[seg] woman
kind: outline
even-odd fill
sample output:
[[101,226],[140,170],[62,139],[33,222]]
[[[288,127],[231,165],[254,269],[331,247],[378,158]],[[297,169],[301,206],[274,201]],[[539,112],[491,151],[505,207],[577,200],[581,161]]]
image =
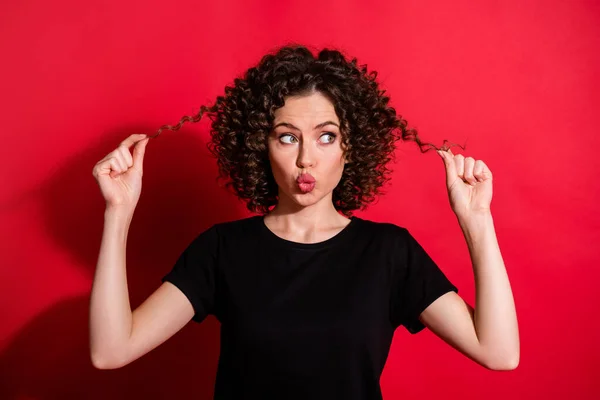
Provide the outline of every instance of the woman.
[[483,161],[454,154],[447,148],[437,150],[445,165],[449,200],[467,241],[475,274],[477,309],[471,308],[406,228],[389,223],[378,223],[351,216],[353,210],[363,208],[375,198],[388,175],[387,167],[398,139],[415,140],[422,150],[426,146],[391,107],[376,81],[376,75],[334,50],[323,50],[316,57],[303,46],[288,46],[263,58],[209,107],[202,107],[197,116],[183,118],[177,126],[160,128],[176,130],[186,121],[197,121],[207,112],[212,120],[210,148],[228,185],[258,216],[217,224],[195,237],[163,280],[163,284],[132,313],[129,303],[125,267],[126,234],[140,195],[144,153],[150,136],[132,134],[95,166],[93,171],[107,204],[103,237],[91,297],[91,359],[97,368],[121,368],[161,344],[191,320],[201,323],[209,313],[221,321],[221,348],[215,390],[215,399],[269,398],[286,399],[381,399],[379,381],[395,329],[401,325],[414,334],[428,327],[439,337],[477,363],[494,370],[516,369],[519,358],[519,341],[516,315],[511,289],[495,235],[491,214],[492,174]]

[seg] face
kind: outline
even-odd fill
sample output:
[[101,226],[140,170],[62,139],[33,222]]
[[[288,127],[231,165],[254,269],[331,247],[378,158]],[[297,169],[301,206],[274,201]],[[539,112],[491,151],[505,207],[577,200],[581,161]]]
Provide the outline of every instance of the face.
[[341,144],[340,122],[335,112],[332,102],[320,92],[305,96],[293,96],[286,98],[285,105],[275,111],[273,129],[268,140],[269,157],[274,178],[279,187],[279,202],[291,202],[303,207],[312,205],[322,201],[332,202],[332,192],[341,179],[345,163],[344,154]]

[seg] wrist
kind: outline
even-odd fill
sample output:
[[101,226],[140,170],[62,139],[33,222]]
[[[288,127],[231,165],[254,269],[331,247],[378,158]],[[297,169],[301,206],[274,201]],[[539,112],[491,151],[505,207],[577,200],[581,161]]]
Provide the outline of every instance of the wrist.
[[484,212],[472,213],[466,216],[457,216],[458,221],[460,226],[463,231],[468,230],[476,230],[481,228],[485,228],[486,226],[493,225],[493,220],[492,215],[490,211],[486,211]]
[[126,243],[133,215],[133,210],[125,208],[115,207],[107,207],[104,216],[104,221],[103,236],[108,238],[117,239],[119,242]]
[[113,220],[126,222],[130,222],[133,216],[134,212],[134,208],[121,206],[107,206],[105,210],[104,215],[105,220]]

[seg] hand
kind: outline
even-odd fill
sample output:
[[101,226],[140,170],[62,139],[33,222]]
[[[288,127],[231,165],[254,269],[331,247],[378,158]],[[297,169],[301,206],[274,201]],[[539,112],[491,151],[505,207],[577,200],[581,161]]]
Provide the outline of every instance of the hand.
[[[137,204],[141,193],[143,169],[143,160],[146,146],[149,140],[147,136],[143,134],[133,134],[125,139],[119,146],[96,164],[93,169],[93,175],[96,179],[106,203],[107,207],[123,207],[133,210]],[[129,149],[134,143],[133,156],[130,153]]]
[[476,160],[471,157],[466,158],[461,154],[454,155],[451,150],[445,151],[439,150],[437,152],[444,161],[446,172],[446,185],[452,210],[456,214],[458,218],[465,218],[477,214],[490,212],[490,206],[493,192],[492,185],[493,176],[490,170],[482,160]]

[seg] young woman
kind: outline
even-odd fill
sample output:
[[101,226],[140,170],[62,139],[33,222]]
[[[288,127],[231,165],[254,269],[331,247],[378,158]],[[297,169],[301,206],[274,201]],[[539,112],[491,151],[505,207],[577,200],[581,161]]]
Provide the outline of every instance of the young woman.
[[93,174],[106,201],[105,224],[90,303],[91,357],[96,368],[119,368],[142,356],[172,336],[192,319],[199,323],[212,313],[221,323],[221,348],[215,388],[215,399],[381,399],[379,381],[395,329],[402,324],[413,335],[426,327],[470,359],[492,370],[516,369],[519,358],[519,335],[512,292],[495,235],[491,213],[492,174],[483,161],[454,154],[445,146],[437,151],[444,162],[449,199],[468,244],[474,270],[477,307],[471,308],[407,229],[390,223],[379,223],[352,216],[352,211],[370,204],[388,178],[387,163],[391,160],[397,139],[415,140],[422,150],[427,146],[394,110],[376,83],[376,75],[334,50],[322,50],[316,57],[304,46],[288,46],[264,57],[209,107],[203,107],[194,118],[184,117],[177,126],[160,128],[176,130],[186,121],[198,121],[205,112],[212,117],[210,148],[229,187],[259,215],[214,225],[193,240],[164,278],[161,286],[132,313],[129,303],[125,267],[125,253],[128,228],[141,191],[144,152],[151,136],[132,134],[94,167]]

